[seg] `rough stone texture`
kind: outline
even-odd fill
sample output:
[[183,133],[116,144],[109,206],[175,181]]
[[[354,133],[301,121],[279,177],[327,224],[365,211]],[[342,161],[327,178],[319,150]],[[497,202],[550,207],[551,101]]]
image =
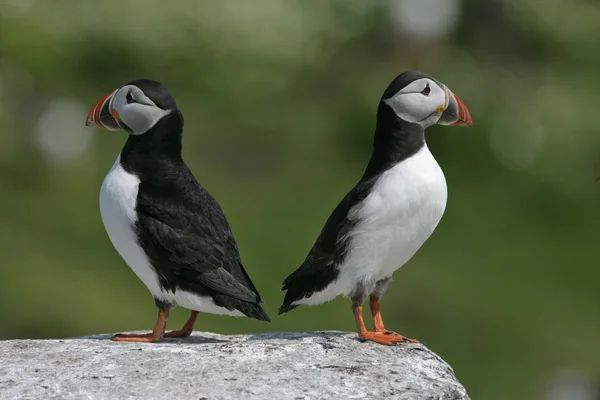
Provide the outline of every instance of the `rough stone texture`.
[[421,344],[405,344],[394,347],[359,342],[354,334],[339,332],[287,333],[271,333],[227,336],[209,333],[197,332],[187,339],[171,339],[155,344],[118,343],[108,340],[110,334],[83,338],[59,340],[18,340],[0,341],[0,398],[7,399],[268,399],[274,400],[287,399],[468,399],[465,389],[457,380],[450,366]]

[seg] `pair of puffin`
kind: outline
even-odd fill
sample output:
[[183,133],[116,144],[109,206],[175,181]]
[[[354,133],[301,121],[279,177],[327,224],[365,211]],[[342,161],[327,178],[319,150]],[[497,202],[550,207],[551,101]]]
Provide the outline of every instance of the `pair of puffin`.
[[[147,334],[119,334],[111,338],[116,341],[155,342],[164,338],[190,336],[199,312],[249,317],[269,322],[257,289],[244,269],[232,231],[219,204],[196,180],[181,156],[184,119],[173,97],[163,85],[151,80],[136,80],[99,99],[89,112],[86,124],[109,130],[123,130],[128,133],[128,139],[105,179],[100,192],[101,217],[111,242],[121,256],[150,291],[158,309],[158,318],[152,332]],[[302,305],[316,305],[343,295],[351,298],[359,338],[387,345],[413,340],[386,329],[381,316],[379,302],[392,278],[392,274],[409,260],[430,236],[441,219],[446,205],[447,189],[444,174],[425,144],[424,130],[433,124],[471,126],[473,121],[463,102],[439,81],[420,72],[405,72],[394,79],[383,94],[378,109],[372,156],[362,177],[333,211],[302,265],[284,280],[282,289],[287,291],[279,315]],[[169,311],[178,305],[191,310],[191,315],[181,330],[165,332]],[[374,331],[367,331],[362,314],[362,305],[368,297],[374,323]]]

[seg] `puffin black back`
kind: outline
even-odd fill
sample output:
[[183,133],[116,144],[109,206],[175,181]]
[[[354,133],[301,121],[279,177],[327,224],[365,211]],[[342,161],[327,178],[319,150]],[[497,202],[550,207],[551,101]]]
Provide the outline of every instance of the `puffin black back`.
[[[208,191],[199,184],[181,157],[183,124],[183,117],[173,97],[161,83],[150,80],[136,80],[123,86],[111,94],[102,98],[89,112],[87,124],[109,128],[120,126],[128,132],[129,136],[118,158],[105,179],[101,189],[100,204],[102,219],[110,239],[121,256],[152,293],[159,311],[158,319],[152,333],[143,335],[116,335],[112,340],[152,342],[160,340],[164,337],[181,337],[190,335],[199,312],[251,317],[268,322],[269,318],[261,306],[261,297],[243,266],[234,236],[221,207]],[[189,320],[182,329],[165,333],[166,323],[170,310],[178,305],[192,310]],[[98,112],[107,104],[110,109],[107,114]]]

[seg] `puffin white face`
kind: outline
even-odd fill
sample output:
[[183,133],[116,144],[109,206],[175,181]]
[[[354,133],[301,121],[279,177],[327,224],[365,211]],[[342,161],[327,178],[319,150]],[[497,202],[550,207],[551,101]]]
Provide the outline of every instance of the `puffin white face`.
[[411,123],[415,123],[427,127],[438,122],[438,121],[448,106],[449,100],[449,90],[433,80],[428,78],[421,78],[410,83],[403,88],[394,95],[384,101],[396,114],[401,119]]
[[141,89],[134,85],[126,85],[117,90],[113,97],[111,113],[116,120],[120,122],[121,127],[125,130],[129,129],[129,133],[134,134],[143,134],[152,128],[161,118],[170,113],[170,110],[164,110],[160,108],[149,98],[144,93]]
[[122,129],[130,134],[137,135],[143,134],[152,128],[160,119],[169,114],[173,110],[165,110],[159,107],[137,86],[131,84],[123,86],[112,93],[99,100],[89,112],[86,122],[88,126],[94,124],[100,128],[114,131]]

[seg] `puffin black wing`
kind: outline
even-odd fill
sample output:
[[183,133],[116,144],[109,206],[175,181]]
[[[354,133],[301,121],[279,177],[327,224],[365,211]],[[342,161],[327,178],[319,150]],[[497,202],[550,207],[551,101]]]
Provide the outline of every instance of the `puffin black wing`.
[[294,302],[310,296],[325,289],[328,285],[337,279],[339,272],[339,266],[345,259],[348,252],[349,234],[359,221],[357,217],[349,215],[352,208],[362,202],[370,192],[375,180],[364,178],[345,196],[335,209],[326,222],[314,245],[301,266],[284,280],[282,290],[287,290],[282,306],[278,309],[278,315],[290,311],[298,306]]
[[175,182],[168,186],[156,184],[150,181],[140,183],[138,192],[136,209],[137,220],[135,225],[139,240],[158,276],[159,284],[167,291],[184,290],[198,295],[211,297],[216,305],[231,310],[237,309],[248,316],[261,320],[270,320],[260,305],[262,301],[258,292],[242,265],[236,243],[228,223],[218,203],[189,173],[185,182]]

